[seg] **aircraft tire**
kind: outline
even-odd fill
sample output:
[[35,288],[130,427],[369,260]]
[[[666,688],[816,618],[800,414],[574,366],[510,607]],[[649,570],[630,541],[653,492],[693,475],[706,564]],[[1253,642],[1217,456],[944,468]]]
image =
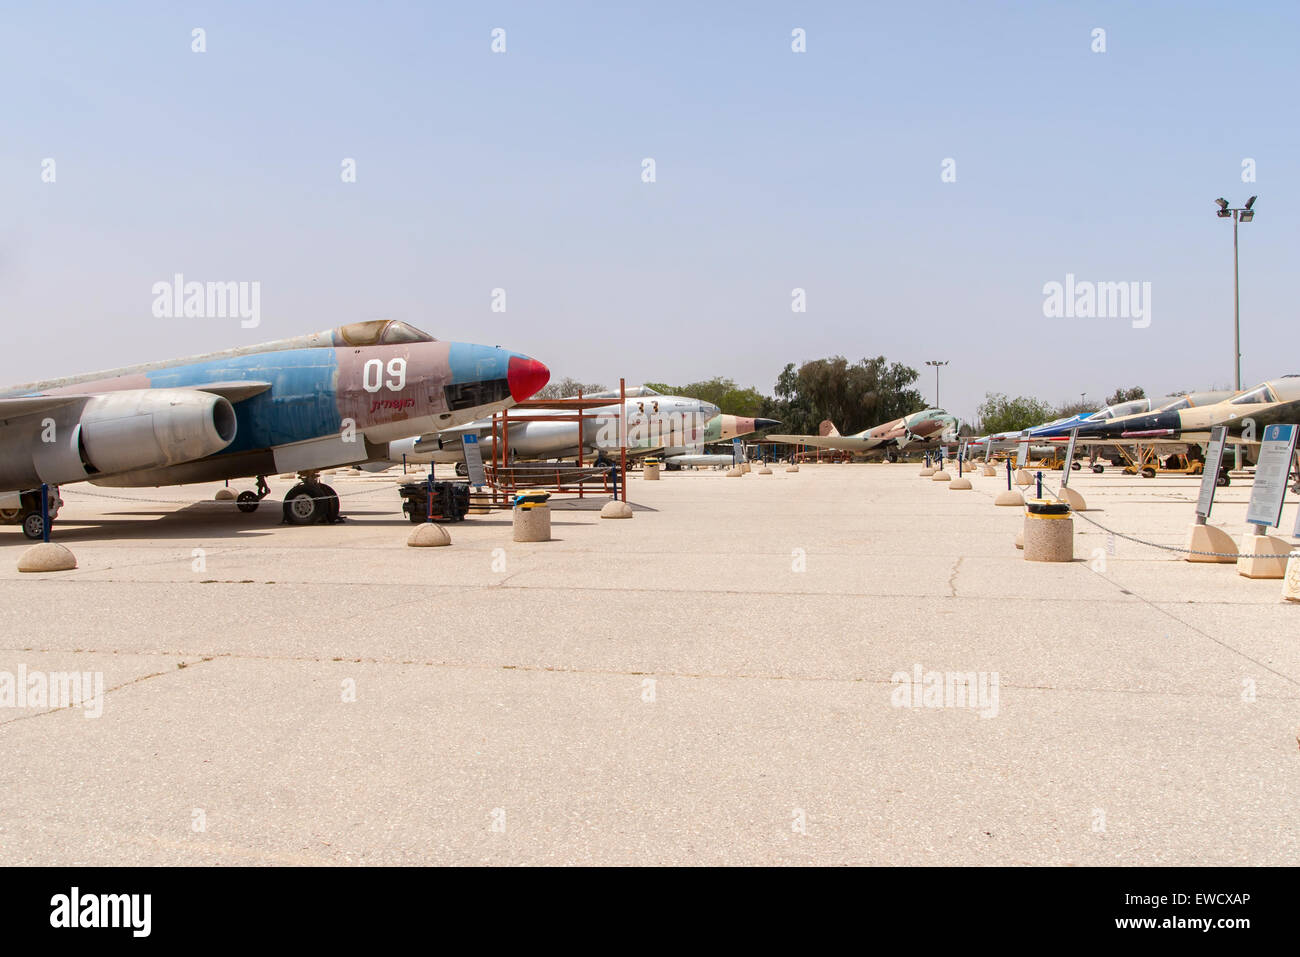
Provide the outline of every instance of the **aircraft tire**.
[[324,511],[324,504],[320,499],[323,494],[321,486],[302,483],[296,485],[286,494],[283,504],[283,518],[288,524],[307,525],[319,521]]
[[1093,472],[1096,474],[1102,474],[1104,471],[1104,466],[1097,464],[1091,466]]
[[1155,477],[1156,473],[1154,468],[1148,467],[1144,467],[1141,471],[1141,477],[1150,479]]
[[330,524],[337,523],[340,519],[340,503],[338,495],[332,487],[323,484],[318,486],[325,497],[322,503],[324,510],[324,521]]
[[29,512],[22,520],[22,527],[24,534],[28,539],[35,540],[41,540],[44,536],[44,523],[40,512]]
[[462,477],[468,477],[468,467],[464,461],[455,462],[455,475]]
[[1219,487],[1228,487],[1231,483],[1231,477],[1226,473],[1220,473],[1216,479],[1216,485]]
[[242,512],[247,513],[251,513],[256,511],[260,502],[255,492],[245,490],[238,495],[236,499],[237,508]]

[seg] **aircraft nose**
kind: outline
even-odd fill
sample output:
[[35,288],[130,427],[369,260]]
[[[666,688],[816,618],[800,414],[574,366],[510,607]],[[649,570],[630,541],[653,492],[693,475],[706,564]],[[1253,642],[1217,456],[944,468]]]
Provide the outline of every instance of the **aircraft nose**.
[[515,354],[508,359],[507,378],[508,387],[512,397],[517,402],[524,401],[532,396],[546,385],[550,376],[549,370],[542,362],[526,356]]
[[781,425],[781,421],[769,418],[757,418],[753,420],[755,430],[760,430]]

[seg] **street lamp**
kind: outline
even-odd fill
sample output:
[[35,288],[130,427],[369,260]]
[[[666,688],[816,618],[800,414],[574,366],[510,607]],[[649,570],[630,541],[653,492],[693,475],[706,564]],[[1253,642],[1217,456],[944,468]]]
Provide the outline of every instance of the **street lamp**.
[[1251,196],[1241,208],[1230,207],[1226,199],[1220,198],[1215,201],[1219,208],[1216,212],[1217,218],[1229,218],[1233,219],[1234,277],[1234,387],[1237,392],[1241,390],[1240,358],[1239,291],[1238,224],[1252,222],[1254,215],[1253,206],[1258,196]]
[[940,409],[939,400],[939,367],[949,364],[949,361],[927,360],[924,364],[935,367],[936,383],[936,394],[935,407]]

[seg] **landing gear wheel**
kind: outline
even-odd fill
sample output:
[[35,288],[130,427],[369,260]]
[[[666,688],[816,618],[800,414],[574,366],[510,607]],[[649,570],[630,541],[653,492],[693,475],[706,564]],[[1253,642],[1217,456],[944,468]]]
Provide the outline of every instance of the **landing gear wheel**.
[[339,523],[340,519],[340,504],[338,495],[333,488],[327,485],[321,485],[317,487],[322,491],[324,498],[320,503],[324,508],[324,521],[329,524]]
[[320,520],[324,512],[323,491],[320,485],[301,483],[292,488],[286,496],[283,503],[283,513],[285,522],[297,525],[308,525]]
[[1072,465],[1072,470],[1077,471],[1081,470],[1082,466],[1081,463],[1075,462]]
[[40,512],[31,512],[22,519],[22,530],[27,538],[33,540],[41,540],[44,536],[44,522]]
[[899,459],[899,455],[897,451],[890,450],[887,454],[887,460],[891,463],[897,463]]
[[455,473],[457,476],[464,477],[468,476],[468,467],[464,461],[459,461],[455,463]]
[[1102,474],[1104,471],[1104,466],[1097,464],[1091,466],[1092,471],[1096,474]]
[[248,490],[239,493],[236,499],[236,506],[242,512],[251,513],[256,511],[260,502],[259,497],[253,492]]
[[1219,487],[1228,487],[1231,483],[1231,477],[1225,472],[1221,472],[1216,478],[1216,485]]
[[1150,479],[1155,477],[1156,470],[1150,466],[1142,468],[1141,473],[1142,477]]

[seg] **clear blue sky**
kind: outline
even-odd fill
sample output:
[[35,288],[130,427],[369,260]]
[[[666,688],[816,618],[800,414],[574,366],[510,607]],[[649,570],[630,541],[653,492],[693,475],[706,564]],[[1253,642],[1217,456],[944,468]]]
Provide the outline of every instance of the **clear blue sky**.
[[[1300,371],[1292,273],[1300,248],[1299,4],[1289,3],[367,3],[136,3],[10,4],[0,11],[0,183],[0,304],[7,333],[0,384],[262,341],[373,317],[403,318],[441,337],[509,346],[579,379],[682,382],[721,373],[767,392],[787,360],[883,354],[921,368],[927,396],[934,386],[925,358],[948,359],[940,399],[965,418],[990,389],[1061,401],[1137,383],[1152,391],[1231,384],[1231,225],[1214,217],[1213,198],[1259,195],[1257,220],[1242,228],[1243,380]],[[235,320],[154,318],[151,285],[179,271],[189,279],[261,281],[262,326],[244,331]],[[1069,273],[1088,280],[1152,282],[1152,326],[1141,330],[1119,319],[1043,319],[1043,285]],[[791,288],[807,289],[808,313],[790,312]],[[191,53],[191,28],[206,29],[207,53]],[[657,183],[641,183],[641,158],[656,159]],[[506,29],[507,54],[489,51],[494,27]],[[490,311],[492,288],[507,289],[507,312]],[[807,53],[790,52],[793,28],[807,30]],[[343,158],[356,158],[357,183],[340,181]],[[1093,28],[1106,29],[1107,53],[1091,52]],[[57,182],[41,183],[42,159],[56,160]],[[1257,183],[1240,180],[1245,157],[1257,161]],[[956,159],[956,183],[939,181],[946,157]]]

